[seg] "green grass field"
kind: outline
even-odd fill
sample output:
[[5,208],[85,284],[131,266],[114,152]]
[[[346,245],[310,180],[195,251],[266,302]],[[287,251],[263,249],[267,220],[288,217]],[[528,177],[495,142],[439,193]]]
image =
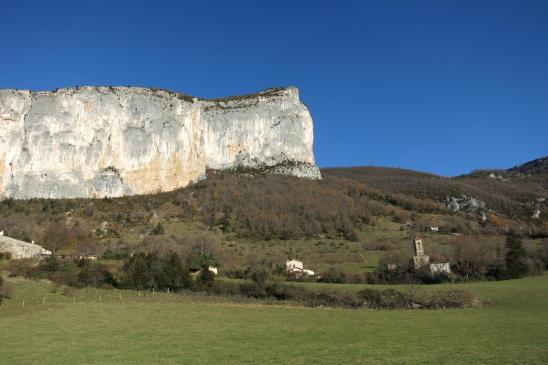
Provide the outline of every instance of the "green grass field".
[[[455,285],[469,290],[492,303],[484,308],[453,310],[373,310],[319,309],[249,303],[237,304],[225,299],[200,297],[196,295],[183,296],[164,293],[147,294],[127,291],[88,289],[75,290],[56,287],[49,283],[10,278],[7,285],[13,290],[13,295],[0,309],[0,363],[7,364],[403,364],[548,364],[548,274],[541,277],[531,277],[518,280]],[[448,286],[427,286],[423,290],[437,290]]]

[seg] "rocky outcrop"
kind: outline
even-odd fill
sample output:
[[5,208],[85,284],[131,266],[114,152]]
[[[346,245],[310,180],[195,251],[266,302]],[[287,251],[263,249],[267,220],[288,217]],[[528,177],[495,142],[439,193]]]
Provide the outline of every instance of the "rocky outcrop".
[[486,213],[486,205],[484,201],[477,199],[473,197],[463,194],[460,196],[446,197],[445,203],[447,208],[453,212],[464,211],[469,213],[473,213],[477,214],[481,221],[487,220]]
[[122,87],[79,87],[46,92],[0,90],[0,198],[57,198],[121,196],[173,190],[204,178],[207,169],[223,169],[248,168],[315,179],[321,178],[313,156],[313,126],[309,111],[299,99],[298,90],[293,87],[266,90],[256,94],[222,99],[201,99],[163,90]]

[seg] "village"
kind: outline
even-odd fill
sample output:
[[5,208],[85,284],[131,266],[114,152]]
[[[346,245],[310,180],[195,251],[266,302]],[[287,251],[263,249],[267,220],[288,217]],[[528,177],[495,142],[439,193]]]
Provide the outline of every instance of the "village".
[[[0,231],[0,258],[15,260],[22,259],[41,259],[51,256],[52,252],[32,241],[31,243],[26,242],[5,236],[4,231]],[[449,262],[445,261],[431,261],[430,256],[425,254],[423,241],[420,237],[414,236],[412,244],[414,256],[409,259],[410,265],[414,270],[428,273],[432,275],[447,274],[451,274],[451,266]],[[300,279],[304,278],[309,279],[315,278],[319,280],[323,277],[318,275],[312,270],[304,267],[304,261],[294,258],[288,258],[285,263],[285,271],[289,278]],[[69,258],[83,260],[97,260],[101,258],[94,255],[82,255],[76,254],[70,255],[64,254],[60,257],[64,259]],[[219,269],[217,266],[207,265],[208,270],[215,275],[219,275]],[[387,263],[386,267],[388,271],[394,271],[398,269],[398,264],[392,263]],[[195,275],[199,274],[200,270],[198,269],[194,270]],[[431,229],[437,231],[437,227],[431,227]]]

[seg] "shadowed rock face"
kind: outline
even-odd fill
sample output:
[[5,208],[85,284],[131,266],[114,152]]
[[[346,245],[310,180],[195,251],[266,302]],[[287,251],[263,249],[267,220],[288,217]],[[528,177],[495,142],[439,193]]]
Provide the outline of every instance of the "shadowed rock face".
[[176,189],[203,178],[207,169],[256,168],[270,172],[317,179],[321,177],[313,156],[313,124],[307,108],[300,102],[297,88],[270,89],[251,95],[223,99],[205,100],[161,90],[121,87],[82,87],[45,92],[36,92],[0,89],[0,198],[87,198],[151,193]]

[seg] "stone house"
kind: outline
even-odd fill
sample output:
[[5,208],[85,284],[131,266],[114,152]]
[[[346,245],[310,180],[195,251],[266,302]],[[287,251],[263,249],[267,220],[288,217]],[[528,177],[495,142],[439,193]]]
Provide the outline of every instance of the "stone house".
[[451,273],[450,265],[449,262],[431,262],[433,263],[429,263],[429,270],[431,274],[447,273],[447,274]]
[[18,240],[2,235],[0,238],[0,252],[6,252],[10,253],[12,259],[35,258],[39,258],[53,254],[50,251],[38,245]]

